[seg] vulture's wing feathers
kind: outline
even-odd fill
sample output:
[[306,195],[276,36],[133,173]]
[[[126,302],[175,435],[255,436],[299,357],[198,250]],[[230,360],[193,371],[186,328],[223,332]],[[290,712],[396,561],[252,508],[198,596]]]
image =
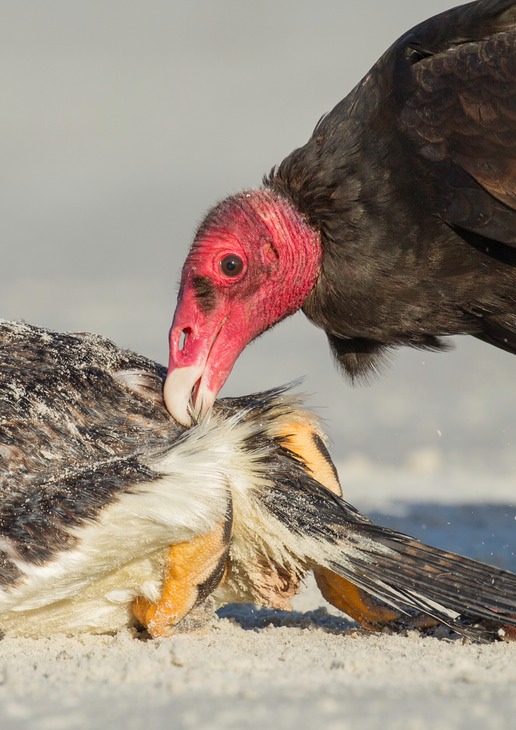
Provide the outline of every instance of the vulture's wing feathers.
[[394,73],[400,77],[393,87],[400,103],[399,123],[402,130],[411,140],[424,164],[433,170],[437,185],[434,189],[436,210],[448,223],[510,245],[516,245],[516,40],[516,4],[508,0],[497,0],[457,8],[445,14],[432,19],[418,26],[398,41],[392,50],[397,56]]

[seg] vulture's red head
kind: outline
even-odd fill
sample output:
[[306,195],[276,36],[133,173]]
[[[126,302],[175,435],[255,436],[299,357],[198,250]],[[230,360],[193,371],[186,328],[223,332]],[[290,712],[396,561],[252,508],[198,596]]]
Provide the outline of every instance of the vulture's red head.
[[227,378],[238,356],[248,343],[271,326],[299,309],[314,285],[318,275],[321,253],[319,236],[308,224],[292,204],[269,189],[261,189],[241,193],[225,200],[210,211],[200,228],[183,267],[178,301],[170,334],[170,360],[164,395],[167,408],[178,421],[187,425],[192,421],[187,407],[192,396],[195,411],[203,413],[209,409]]

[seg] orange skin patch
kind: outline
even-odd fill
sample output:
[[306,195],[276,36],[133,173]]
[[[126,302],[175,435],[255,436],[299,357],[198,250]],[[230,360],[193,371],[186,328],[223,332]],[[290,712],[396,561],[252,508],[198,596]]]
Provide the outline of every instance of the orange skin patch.
[[133,613],[153,638],[170,636],[173,631],[173,627],[183,619],[193,608],[204,600],[223,580],[229,541],[228,531],[225,525],[218,525],[213,532],[195,538],[189,542],[179,543],[171,546],[168,553],[166,574],[160,599],[153,603],[142,597],[136,598],[133,604]]
[[317,584],[324,598],[334,606],[358,622],[365,628],[372,630],[378,630],[390,622],[400,619],[399,613],[387,607],[378,604],[364,592],[345,579],[325,568],[318,568],[314,573]]
[[276,437],[281,441],[282,445],[298,457],[306,466],[316,480],[334,494],[342,497],[342,490],[332,462],[329,456],[328,452],[324,453],[326,449],[324,436],[316,420],[309,414],[299,413],[299,418],[283,427]]

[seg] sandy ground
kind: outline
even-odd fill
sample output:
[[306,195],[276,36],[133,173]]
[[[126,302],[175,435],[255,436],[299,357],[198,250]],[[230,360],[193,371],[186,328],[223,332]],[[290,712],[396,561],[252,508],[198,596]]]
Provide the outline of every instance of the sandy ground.
[[[0,645],[0,727],[4,730],[54,730],[106,726],[118,728],[265,728],[340,728],[431,730],[445,728],[512,728],[516,711],[516,644],[499,643],[482,645],[446,638],[365,633],[323,602],[312,583],[296,601],[296,610],[290,614],[247,606],[227,606],[211,617],[202,632],[153,641],[137,638],[128,630],[113,636],[58,637],[38,640],[4,638]],[[514,567],[514,532],[515,508],[510,506],[511,480],[494,479],[489,503],[474,503],[466,497],[472,479],[436,477],[421,479],[417,497],[409,502],[406,475],[397,475],[398,493],[391,484],[389,502],[381,500],[382,485],[373,473],[362,472],[351,492],[363,495],[360,507],[378,521],[412,533],[442,547],[452,548],[505,567]],[[341,471],[357,471],[356,465],[344,465]]]
[[501,644],[481,646],[428,638],[361,634],[338,623],[329,630],[317,625],[315,615],[295,615],[292,625],[245,630],[228,619],[216,619],[203,635],[180,636],[167,641],[136,641],[126,632],[117,635],[47,640],[3,640],[1,665],[0,716],[3,729],[29,728],[52,730],[92,727],[157,728],[328,728],[404,728],[416,730],[435,728],[511,728],[516,710],[516,645]]

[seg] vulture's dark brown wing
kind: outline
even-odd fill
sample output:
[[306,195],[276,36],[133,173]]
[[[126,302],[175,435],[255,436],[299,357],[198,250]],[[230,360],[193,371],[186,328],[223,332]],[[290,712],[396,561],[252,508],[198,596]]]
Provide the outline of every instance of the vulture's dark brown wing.
[[395,67],[395,88],[399,103],[399,125],[415,147],[419,156],[429,164],[437,180],[435,210],[449,223],[510,245],[516,245],[516,2],[509,0],[491,0],[462,6],[420,25],[399,40],[390,51],[398,55]]

